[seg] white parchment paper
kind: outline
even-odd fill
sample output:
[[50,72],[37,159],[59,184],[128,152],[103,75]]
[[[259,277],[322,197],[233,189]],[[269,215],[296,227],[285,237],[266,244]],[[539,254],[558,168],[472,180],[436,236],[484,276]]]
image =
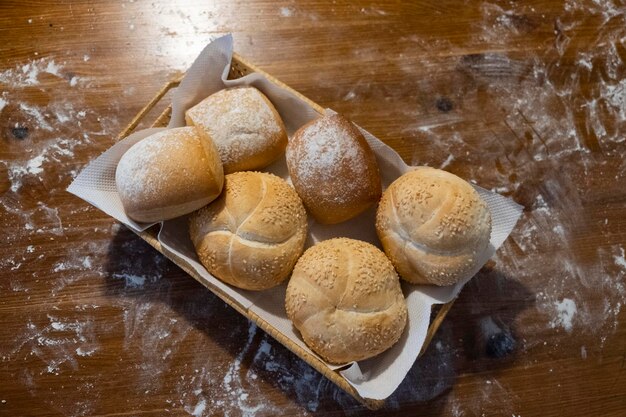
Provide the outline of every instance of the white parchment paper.
[[[432,305],[446,303],[456,297],[463,286],[486,262],[509,235],[521,213],[521,207],[512,201],[497,194],[475,186],[491,211],[493,227],[490,245],[483,253],[478,266],[458,285],[447,287],[437,287],[402,284],[409,311],[408,325],[400,341],[389,350],[374,358],[340,367],[327,365],[340,373],[365,398],[381,400],[388,397],[400,384],[414,363],[423,345],[428,329]],[[172,98],[172,115],[168,128],[184,126],[184,112],[209,95],[223,88],[240,85],[251,85],[262,91],[272,102],[283,119],[290,137],[301,125],[319,116],[315,110],[293,93],[273,83],[260,74],[254,73],[235,80],[227,80],[233,49],[232,37],[227,35],[210,43],[191,66]],[[163,222],[158,237],[166,256],[190,265],[202,278],[201,283],[212,289],[218,289],[232,297],[244,310],[253,311],[294,342],[310,352],[287,318],[284,306],[286,283],[270,290],[259,292],[246,291],[229,286],[209,274],[199,261],[189,237],[186,216]],[[115,184],[115,169],[122,155],[136,142],[162,129],[140,130],[119,142],[89,164],[75,179],[67,190],[97,207],[135,231],[142,231],[152,225],[134,222],[125,215]],[[326,239],[341,236],[364,240],[379,246],[374,224],[375,206],[359,216],[338,225],[319,225],[310,217],[307,247]],[[366,131],[360,129],[377,156],[384,189],[395,179],[410,169],[396,152]],[[290,181],[284,157],[265,170]]]

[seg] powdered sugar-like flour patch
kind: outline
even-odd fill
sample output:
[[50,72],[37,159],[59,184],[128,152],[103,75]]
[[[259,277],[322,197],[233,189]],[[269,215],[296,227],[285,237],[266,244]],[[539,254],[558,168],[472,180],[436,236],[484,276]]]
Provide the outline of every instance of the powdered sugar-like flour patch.
[[617,254],[613,255],[614,260],[616,265],[626,271],[626,259],[625,254],[626,256],[625,250],[622,246],[618,247],[619,254]]
[[3,92],[1,96],[0,94],[0,113],[8,103],[7,98],[6,100],[7,94],[6,92]]
[[248,354],[255,336],[258,330],[255,324],[250,324],[248,331],[248,339],[241,350],[227,370],[222,382],[222,387],[230,404],[236,405],[236,409],[242,410],[243,417],[251,417],[255,416],[257,412],[268,407],[264,402],[259,402],[257,398],[251,397],[244,387],[244,382],[241,376],[241,366],[244,355]]
[[132,274],[113,274],[113,277],[117,279],[123,279],[127,287],[132,288],[139,288],[143,287],[146,282],[146,277]]
[[557,317],[551,322],[551,326],[554,327],[560,326],[561,327],[568,332],[572,332],[572,321],[577,311],[576,304],[572,299],[566,298],[559,302],[555,303]]
[[199,400],[199,401],[193,408],[187,407],[185,407],[185,411],[187,411],[187,412],[195,417],[202,417],[206,408],[206,400],[203,398]]
[[39,78],[42,73],[46,73],[58,77],[62,77],[61,71],[62,69],[61,65],[57,64],[54,59],[46,58],[41,58],[22,65],[19,65],[12,69],[5,70],[0,73],[0,83],[6,84],[12,88],[37,85],[40,83]]
[[292,17],[294,14],[294,9],[290,7],[280,7],[279,12],[282,17]]

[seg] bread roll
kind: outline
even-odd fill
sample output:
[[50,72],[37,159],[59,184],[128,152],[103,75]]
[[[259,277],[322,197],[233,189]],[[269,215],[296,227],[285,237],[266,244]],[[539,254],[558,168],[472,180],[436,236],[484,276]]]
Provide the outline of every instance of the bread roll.
[[407,321],[407,308],[397,275],[391,263],[381,250],[366,242],[344,238],[336,238],[324,241],[308,249],[296,264],[286,292],[286,308],[287,314],[309,347],[328,362],[338,364],[370,358],[388,349],[400,338]]
[[116,182],[118,193],[128,217],[138,222],[155,222],[169,219],[189,213],[209,203],[219,195],[223,186],[224,176],[218,153],[212,141],[200,137],[192,127],[182,127],[162,131],[145,138],[134,145],[121,157],[116,170]]
[[301,201],[295,191],[282,179],[271,174],[254,172],[241,172],[226,175],[224,191],[216,201],[192,214],[190,218],[190,235],[200,260],[210,273],[223,281],[240,288],[252,290],[263,290],[277,285],[289,275],[295,263],[303,250],[307,229],[306,213]]
[[402,278],[409,282],[419,284],[451,285],[456,283],[475,266],[479,256],[489,244],[491,229],[491,217],[488,207],[471,185],[453,174],[433,168],[420,167],[403,175],[391,184],[384,193],[377,211],[376,229],[385,251]]
[[339,115],[331,115],[317,119],[305,125],[297,131],[287,146],[286,156],[289,173],[295,188],[309,211],[318,222],[326,224],[335,224],[349,219],[359,214],[379,200],[381,193],[381,181],[375,156],[364,137],[352,123]]
[[187,111],[186,116],[187,124],[198,128],[199,133],[212,139],[215,143],[219,152],[226,174],[238,171],[260,169],[265,167],[278,158],[284,151],[287,144],[287,134],[282,120],[272,104],[265,95],[255,88],[251,87],[237,87],[218,91]]

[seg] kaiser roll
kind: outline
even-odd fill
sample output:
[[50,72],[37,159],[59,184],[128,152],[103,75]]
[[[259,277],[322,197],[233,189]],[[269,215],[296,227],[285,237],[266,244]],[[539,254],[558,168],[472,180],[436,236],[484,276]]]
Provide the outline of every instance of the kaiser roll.
[[475,267],[480,255],[489,244],[491,229],[491,219],[490,212],[486,204],[470,184],[453,174],[438,169],[420,167],[405,174],[392,183],[383,195],[377,211],[376,224],[377,233],[386,253],[402,278],[411,283],[422,284],[449,285],[454,284]]
[[261,290],[275,286],[287,278],[303,250],[307,231],[306,212],[297,194],[283,179],[268,173],[250,172],[238,172],[226,176],[224,190],[221,196],[211,204],[192,214],[189,221],[190,236],[202,263],[210,273],[227,283],[240,288],[252,290]]
[[384,253],[374,246],[366,242],[344,238],[336,238],[321,242],[307,250],[297,262],[288,285],[286,295],[286,312],[310,348],[330,363],[343,363],[370,358],[388,349],[400,338],[407,321],[407,308],[396,272]]

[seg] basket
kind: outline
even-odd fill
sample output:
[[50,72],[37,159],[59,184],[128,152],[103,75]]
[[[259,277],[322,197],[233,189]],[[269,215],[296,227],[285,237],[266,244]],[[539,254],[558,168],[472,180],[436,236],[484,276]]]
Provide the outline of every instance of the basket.
[[[380,409],[384,404],[384,400],[374,400],[361,397],[353,387],[337,372],[330,369],[319,359],[295,344],[265,320],[253,312],[245,310],[235,302],[228,294],[224,293],[217,288],[210,288],[212,292],[229,305],[254,323],[343,390],[370,409]],[[229,79],[236,79],[253,72],[261,73],[271,82],[290,91],[306,102],[322,116],[324,109],[317,104],[247,61],[237,54],[233,53],[229,75]],[[182,80],[182,76],[166,83],[150,101],[139,112],[119,135],[118,140],[125,138],[145,119],[148,114],[163,98],[169,90],[178,86]],[[142,232],[134,232],[140,237],[162,254],[199,282],[204,282],[199,275],[182,259],[170,253],[165,254],[157,238],[159,226],[156,225]],[[424,352],[455,300],[443,305],[433,314],[420,355]],[[156,118],[151,127],[163,127],[167,125],[171,114],[171,106],[169,106]]]

